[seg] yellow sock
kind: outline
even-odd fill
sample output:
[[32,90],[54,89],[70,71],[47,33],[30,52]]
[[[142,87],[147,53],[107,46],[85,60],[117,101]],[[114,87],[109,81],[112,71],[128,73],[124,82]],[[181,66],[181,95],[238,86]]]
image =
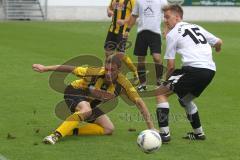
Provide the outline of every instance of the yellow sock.
[[103,127],[100,126],[96,124],[90,123],[88,124],[87,124],[83,126],[73,129],[72,131],[67,134],[68,135],[102,135],[104,134],[104,130]]
[[56,130],[56,131],[60,133],[62,137],[66,136],[67,134],[79,125],[80,121],[84,120],[83,119],[82,116],[80,112],[75,112],[75,113],[69,116]]
[[132,72],[134,72],[135,76],[137,76],[137,70],[136,66],[135,66],[130,58],[126,55],[125,54],[122,60],[123,60],[123,61]]

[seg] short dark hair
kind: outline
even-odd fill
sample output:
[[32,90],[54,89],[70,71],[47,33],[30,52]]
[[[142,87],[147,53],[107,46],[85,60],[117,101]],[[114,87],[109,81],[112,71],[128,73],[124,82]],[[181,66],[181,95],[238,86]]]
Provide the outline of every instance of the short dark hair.
[[169,10],[178,14],[181,18],[182,20],[183,16],[183,10],[181,6],[176,4],[174,5],[168,5],[163,8],[163,12],[165,12]]
[[116,55],[118,54],[112,54],[114,55],[110,55],[109,58],[108,56],[105,63],[108,64],[116,64],[118,68],[121,68],[121,60],[119,56]]

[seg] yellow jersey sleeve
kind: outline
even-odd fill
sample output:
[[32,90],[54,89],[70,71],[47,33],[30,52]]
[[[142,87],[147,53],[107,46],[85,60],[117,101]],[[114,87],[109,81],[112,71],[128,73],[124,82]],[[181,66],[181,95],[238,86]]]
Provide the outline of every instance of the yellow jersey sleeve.
[[123,88],[126,92],[128,97],[132,102],[136,103],[136,102],[140,97],[138,93],[134,87],[133,87],[131,83],[125,76],[120,73],[118,76],[117,82],[118,80],[118,82]]
[[83,77],[86,76],[97,76],[104,75],[105,71],[104,67],[76,67],[73,71],[72,73],[77,76]]

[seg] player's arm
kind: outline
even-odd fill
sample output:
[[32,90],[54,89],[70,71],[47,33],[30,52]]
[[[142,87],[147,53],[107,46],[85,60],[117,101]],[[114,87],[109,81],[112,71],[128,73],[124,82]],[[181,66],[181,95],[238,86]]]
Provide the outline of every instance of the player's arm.
[[136,2],[133,9],[128,21],[126,22],[128,23],[126,23],[128,27],[127,28],[125,32],[124,36],[126,39],[129,35],[129,33],[131,29],[134,25],[135,24],[137,19],[139,15],[139,3],[137,0]]
[[85,76],[97,76],[104,75],[105,72],[104,67],[80,67],[82,66],[74,68],[74,70],[72,72],[74,75],[82,77]]
[[154,126],[149,112],[147,107],[144,102],[139,95],[136,90],[132,85],[128,79],[124,77],[122,77],[118,79],[118,82],[122,85],[125,92],[128,98],[135,104],[136,104],[136,105],[143,117],[145,121],[148,128],[150,129],[154,129]]
[[111,0],[111,2],[107,9],[107,13],[108,17],[112,17],[114,15],[113,6],[112,2],[113,4],[113,2]]
[[103,101],[107,101],[112,99],[116,97],[115,95],[104,90],[98,89],[97,89],[94,87],[89,87],[89,90],[91,94],[91,96],[95,98]]
[[76,68],[75,66],[63,65],[57,65],[47,66],[40,64],[33,64],[32,67],[34,71],[42,73],[44,72],[53,71],[66,72],[70,73]]
[[220,52],[221,51],[221,47],[223,43],[223,41],[219,38],[214,35],[203,28],[199,26],[198,26],[202,31],[204,36],[209,44],[214,48],[215,48],[216,53],[217,52]]
[[134,25],[135,24],[138,17],[137,15],[131,15],[127,21],[126,23],[128,27],[127,28],[123,36],[126,38],[128,38],[129,34],[129,33],[131,29]]
[[173,59],[168,59],[167,62],[167,67],[166,80],[168,79],[175,69],[175,60]]
[[134,15],[132,14],[129,18],[127,22],[128,28],[129,29],[131,29],[135,24],[138,17],[138,15]]
[[166,80],[167,80],[175,69],[175,56],[177,51],[176,47],[177,49],[176,37],[175,39],[170,37],[171,36],[167,35],[166,40],[166,53],[165,51],[164,59],[168,60],[167,61],[167,69]]
[[154,129],[154,126],[152,121],[151,116],[147,107],[144,102],[141,98],[138,98],[135,102],[135,103],[143,117],[145,121],[148,128],[150,129]]
[[131,16],[127,17],[129,18],[122,19],[118,19],[117,21],[117,25],[118,23],[121,27],[122,26],[129,23],[130,19]]
[[[167,26],[165,20],[164,22],[164,18],[162,16],[163,28],[163,33],[162,31],[164,40],[166,37],[166,36],[170,30]],[[165,9],[163,8],[167,6],[168,6],[168,1],[166,0],[161,0],[161,10]],[[162,12],[163,14],[163,11]]]
[[220,52],[221,51],[221,47],[223,43],[224,42],[220,39],[212,46],[214,47],[216,52]]

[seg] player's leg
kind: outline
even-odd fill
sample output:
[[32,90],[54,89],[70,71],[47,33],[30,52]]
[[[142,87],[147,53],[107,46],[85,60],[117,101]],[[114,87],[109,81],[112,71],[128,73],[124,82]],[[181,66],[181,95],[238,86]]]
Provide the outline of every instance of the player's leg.
[[182,138],[188,139],[195,140],[205,140],[206,138],[206,137],[203,130],[200,120],[200,118],[197,106],[193,101],[193,100],[195,97],[193,95],[189,94],[184,97],[180,99],[179,100],[180,104],[184,107],[185,111],[186,111],[187,117],[193,129],[193,132],[188,132],[186,136]]
[[111,55],[115,52],[116,49],[118,44],[117,43],[117,35],[111,32],[108,32],[104,45],[105,55],[107,57]]
[[156,95],[157,100],[157,104],[156,113],[159,127],[160,131],[160,135],[162,139],[162,142],[165,143],[169,142],[171,140],[170,136],[169,121],[169,111],[170,107],[168,102],[168,98],[172,93],[172,92],[168,87],[167,85],[160,85],[157,91],[157,97]]
[[151,53],[152,54],[155,65],[156,76],[156,80],[158,87],[161,83],[161,79],[163,74],[163,67],[161,57],[161,35],[159,34],[154,33],[149,31],[148,40],[149,45]]
[[89,102],[85,101],[80,101],[82,102],[79,102],[77,106],[76,105],[77,111],[73,113],[73,114],[66,118],[66,120],[56,129],[54,133],[48,136],[43,139],[43,142],[47,144],[55,144],[60,138],[64,137],[70,133],[68,132],[70,132],[79,125],[79,123],[91,115],[91,108]]
[[181,106],[184,107],[185,110],[188,118],[194,131],[195,132],[189,132],[185,138],[189,138],[194,139],[193,137],[197,136],[196,137],[195,139],[198,139],[197,134],[202,135],[202,139],[206,139],[205,138],[202,128],[198,112],[197,106],[193,103],[193,99],[196,97],[191,94],[190,94],[194,89],[198,83],[198,81],[197,77],[193,76],[194,72],[189,72],[189,71],[185,69],[180,69],[182,70],[175,70],[170,78],[168,78],[172,80],[172,87],[174,92],[178,95]]
[[88,123],[83,126],[80,126],[76,128],[69,133],[68,135],[110,135],[112,134],[114,130],[114,126],[108,116],[104,114],[97,118],[96,119],[93,123]]
[[54,144],[58,141],[58,139],[65,136],[71,132],[74,128],[78,126],[81,121],[83,121],[91,115],[92,111],[90,104],[87,100],[87,97],[80,96],[82,95],[80,94],[84,93],[84,91],[79,89],[74,89],[70,84],[65,90],[64,94],[64,98],[66,103],[68,107],[72,113],[69,117],[67,117],[65,121],[57,128],[53,134],[44,138],[43,142],[47,143]]
[[69,133],[69,135],[109,135],[113,133],[114,127],[112,123],[108,117],[109,116],[105,115],[104,111],[99,108],[98,107],[100,106],[95,106],[92,111],[92,115],[87,120],[86,118],[86,122],[89,122],[86,125],[75,128],[72,132]]
[[182,70],[175,70],[166,82],[162,83],[158,88],[156,92],[157,102],[157,107],[156,112],[158,120],[158,124],[160,129],[160,135],[162,139],[163,143],[164,141],[165,143],[170,141],[170,131],[168,122],[169,118],[169,111],[170,107],[168,101],[168,97],[172,94],[173,94],[174,85],[179,81],[178,77],[181,77],[183,73]]
[[190,90],[187,94],[179,94],[179,100],[180,104],[184,107],[188,118],[193,129],[193,132],[189,132],[185,138],[184,136],[185,139],[198,140],[202,140],[206,139],[201,123],[197,105],[193,102],[194,98],[199,97],[200,95],[213,79],[215,72],[211,70],[205,69],[196,68],[190,67],[188,67],[183,70],[186,70],[185,76],[183,76],[181,82],[183,83],[179,83],[179,85],[183,85]]
[[95,122],[93,122],[101,126],[102,128],[103,126],[103,133],[106,135],[110,135],[112,134],[114,130],[114,126],[109,117],[105,114],[97,118]]
[[133,72],[134,78],[134,84],[137,85],[138,83],[138,75],[136,66],[135,66],[130,58],[130,57],[125,54],[126,52],[127,38],[123,38],[123,35],[122,34],[118,34],[118,38],[117,43],[118,44],[117,48],[117,52],[118,56],[124,63],[129,69],[129,70]]
[[76,110],[73,114],[66,118],[66,120],[56,129],[54,133],[48,136],[43,139],[43,142],[47,144],[55,144],[60,138],[64,137],[70,133],[68,132],[70,132],[79,125],[80,122],[87,118],[91,115],[92,110],[90,106],[89,102],[85,101],[80,101],[76,107],[77,108]]
[[138,63],[137,67],[139,79],[140,84],[139,85],[137,88],[139,92],[140,91],[141,92],[146,90],[147,88],[146,72],[145,61],[145,56],[138,56]]
[[154,53],[152,54],[155,65],[156,77],[157,86],[160,86],[163,73],[163,67],[161,58],[160,53]]
[[145,57],[147,54],[148,45],[146,39],[145,40],[146,32],[147,31],[143,31],[139,33],[138,34],[136,40],[134,51],[134,56],[135,54],[138,58],[138,63],[137,67],[139,80],[140,81],[140,85],[138,86],[138,90],[141,91],[143,91],[147,89],[146,86],[146,74],[145,61]]
[[139,81],[138,73],[137,70],[136,66],[135,66],[130,58],[130,57],[125,54],[124,55],[122,59],[123,61],[126,65],[133,73],[134,79],[134,83],[133,81],[134,85],[138,85]]

